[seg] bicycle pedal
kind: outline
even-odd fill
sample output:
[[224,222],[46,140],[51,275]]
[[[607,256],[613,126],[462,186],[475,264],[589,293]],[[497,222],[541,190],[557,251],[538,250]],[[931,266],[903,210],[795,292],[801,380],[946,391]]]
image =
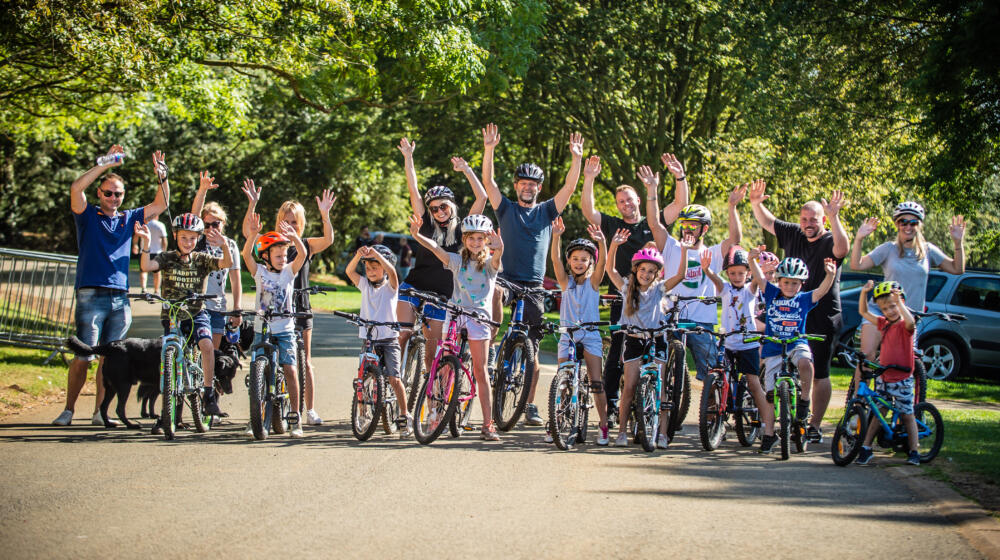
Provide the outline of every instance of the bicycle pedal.
[[298,424],[300,420],[299,413],[295,412],[290,412],[283,418],[290,424]]

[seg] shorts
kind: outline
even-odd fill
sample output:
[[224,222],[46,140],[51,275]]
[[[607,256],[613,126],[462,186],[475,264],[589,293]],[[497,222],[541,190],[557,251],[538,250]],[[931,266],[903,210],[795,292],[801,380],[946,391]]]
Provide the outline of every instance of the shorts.
[[[714,338],[709,333],[689,333],[686,337],[686,344],[691,353],[694,362],[696,367],[696,379],[703,381],[707,373],[708,369],[715,366],[717,361],[718,351]],[[710,331],[715,331],[715,325],[711,323],[697,322],[696,325]]]
[[809,341],[810,350],[813,356],[815,379],[829,379],[831,365],[834,352],[843,322],[842,314],[838,314],[831,318],[810,313],[806,320],[806,333],[826,336],[826,341]]
[[373,342],[376,352],[382,357],[385,367],[384,371],[386,376],[399,378],[400,374],[401,349],[397,338],[376,340]]
[[[622,355],[622,361],[626,363],[642,358],[646,342],[646,339],[633,336],[626,335],[624,341]],[[655,340],[655,353],[658,360],[666,360],[667,348],[667,344],[663,336],[658,336]]]
[[881,377],[876,380],[875,387],[876,391],[890,401],[900,414],[914,414],[914,378],[911,376],[900,381],[887,383],[883,381]]
[[[75,321],[77,338],[89,346],[94,346],[125,338],[132,321],[131,309],[126,291],[106,288],[79,288],[76,294]],[[89,361],[96,359],[96,354],[87,356],[77,356],[78,359]]]
[[760,376],[760,361],[759,348],[751,348],[742,350],[734,350],[726,349],[725,354],[738,372],[744,375]]
[[[492,339],[491,327],[480,322],[468,316],[463,315],[456,318],[457,328],[460,330],[465,327],[468,340],[483,340]],[[446,314],[445,323],[450,322],[450,314]]]
[[[196,343],[203,339],[212,340],[212,331],[211,322],[208,310],[202,310],[195,314],[192,319],[186,319],[179,322],[179,328],[182,336],[186,337],[193,331],[192,340]],[[165,318],[161,318],[161,323],[164,329],[164,334],[170,334],[169,320]]]
[[[447,313],[445,309],[440,308],[429,303],[425,303],[423,309],[424,317],[429,320],[444,321]],[[398,301],[403,302],[405,301],[415,308],[419,303],[418,298],[407,296],[400,294],[398,297]],[[413,286],[405,282],[404,282],[399,285],[399,291],[407,289],[413,289]]]
[[[523,321],[529,325],[529,338],[534,343],[537,348],[539,342],[544,336],[541,327],[544,317],[544,304],[543,297],[539,294],[532,294],[524,299]],[[512,294],[505,290],[498,284],[495,289],[502,291],[502,302],[505,307],[509,307],[513,300]],[[520,287],[529,288],[542,288],[542,282],[535,283],[514,281],[508,278],[503,278],[507,281]]]
[[[599,332],[579,330],[574,332],[572,338],[573,342],[578,342],[582,345],[584,352],[599,357],[603,355],[603,342]],[[563,333],[559,339],[557,356],[559,361],[563,361],[569,358],[571,341],[570,335]],[[578,355],[577,359],[583,358]]]
[[[782,370],[782,358],[780,354],[775,356],[763,357],[765,373],[765,391],[773,391],[777,374]],[[795,344],[789,352],[788,357],[792,367],[797,367],[797,365],[803,358],[812,361],[813,356],[809,347],[804,344]]]
[[209,316],[211,329],[212,334],[224,334],[228,317],[222,314],[222,312],[210,310],[206,310]]
[[[279,365],[296,365],[295,336],[294,332],[287,332],[283,333],[271,333],[272,341],[277,347],[278,353],[278,361]],[[254,339],[254,345],[259,344],[263,342],[262,334],[256,333]],[[258,349],[254,354],[253,358],[263,354],[263,349]]]

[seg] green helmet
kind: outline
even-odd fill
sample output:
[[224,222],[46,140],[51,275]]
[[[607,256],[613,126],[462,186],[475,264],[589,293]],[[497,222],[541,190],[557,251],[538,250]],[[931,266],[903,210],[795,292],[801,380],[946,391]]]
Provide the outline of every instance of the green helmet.
[[893,290],[898,290],[902,298],[905,300],[905,292],[899,283],[894,281],[883,281],[876,285],[873,291],[873,298],[877,300],[881,297],[890,295]]
[[679,220],[689,220],[696,221],[709,226],[712,224],[712,218],[710,210],[704,206],[696,204],[692,204],[684,207],[681,211],[678,217]]

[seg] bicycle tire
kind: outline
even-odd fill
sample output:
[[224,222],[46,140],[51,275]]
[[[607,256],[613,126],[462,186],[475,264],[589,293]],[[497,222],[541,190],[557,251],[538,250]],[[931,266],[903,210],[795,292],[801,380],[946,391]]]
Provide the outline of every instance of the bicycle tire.
[[642,377],[636,387],[633,402],[636,420],[636,438],[644,450],[648,452],[654,451],[658,429],[655,380],[648,377]]
[[177,421],[176,400],[176,382],[177,346],[169,345],[164,351],[161,367],[161,380],[162,384],[161,407],[160,425],[165,440],[174,440]]
[[[918,438],[918,445],[920,448],[918,451],[921,463],[927,463],[933,460],[939,453],[943,443],[944,433],[944,425],[943,420],[939,411],[933,404],[925,402],[920,402],[914,408],[914,415],[918,420],[926,425],[931,431],[930,435]],[[927,439],[931,440],[930,447],[925,453],[923,447],[920,443]]]
[[367,441],[374,433],[381,418],[384,405],[385,385],[384,379],[378,367],[370,363],[365,365],[362,376],[361,402],[359,402],[357,389],[353,391],[351,411],[351,424],[352,432],[359,441]]
[[411,336],[407,343],[407,357],[404,365],[403,380],[407,398],[407,412],[412,413],[417,395],[421,385],[422,378],[421,374],[425,351],[425,342],[421,339],[415,340],[416,336]]
[[[505,432],[514,428],[524,411],[533,380],[534,356],[534,346],[525,336],[516,336],[508,339],[501,354],[501,364],[505,365],[498,376],[498,380],[494,387],[493,415],[498,429]],[[512,375],[506,374],[513,371]]]
[[717,384],[719,377],[716,372],[710,372],[706,375],[700,400],[699,415],[699,434],[703,448],[707,451],[713,451],[718,448],[723,438],[725,430],[725,418],[720,410],[722,403],[722,388]]
[[204,414],[202,406],[203,402],[202,391],[198,387],[195,391],[188,395],[188,403],[190,407],[195,431],[198,433],[207,433],[210,429],[211,417]]
[[258,356],[251,365],[248,391],[250,407],[250,425],[255,440],[266,440],[269,434],[270,411],[266,398],[266,374],[269,362],[266,356]]
[[296,351],[298,386],[298,395],[299,405],[298,410],[303,414],[305,410],[306,366],[306,359],[304,341],[296,336]]
[[592,396],[589,391],[590,385],[585,373],[585,365],[581,369],[581,381],[578,393],[578,434],[576,440],[577,445],[587,443],[589,411],[592,405]]
[[915,392],[918,397],[916,402],[919,403],[926,402],[927,386],[928,381],[926,367],[922,359],[914,359],[914,370]]
[[787,382],[783,381],[778,386],[777,391],[779,402],[779,436],[781,455],[781,460],[787,460],[789,457],[789,447],[790,433],[792,420],[790,415],[789,390]]
[[575,406],[573,403],[572,370],[565,369],[557,372],[552,381],[549,393],[549,417],[548,430],[557,448],[564,451],[568,450],[575,444],[575,435],[577,431],[577,411],[579,407],[579,400]]
[[746,377],[743,377],[738,384],[735,402],[738,410],[734,411],[735,415],[735,427],[738,440],[742,446],[747,447],[754,445],[761,433],[760,414],[746,381]]
[[289,427],[286,418],[288,414],[290,400],[292,396],[288,394],[283,372],[279,369],[275,375],[275,394],[272,402],[271,411],[271,432],[275,434],[283,434],[287,432]]
[[380,416],[383,430],[386,435],[392,435],[398,431],[398,426],[397,421],[401,416],[398,401],[394,399],[390,401],[388,398],[389,392],[393,390],[386,381],[383,395],[387,397]]
[[427,377],[417,398],[414,416],[414,428],[416,440],[424,445],[428,445],[438,438],[448,424],[457,407],[459,393],[456,389],[457,378],[462,374],[458,358],[450,355],[440,357],[437,369]]
[[847,466],[855,460],[861,449],[868,423],[867,409],[859,402],[851,406],[837,425],[831,443],[831,455],[835,464],[842,467]]
[[455,438],[460,437],[462,431],[471,430],[468,426],[471,416],[475,399],[471,398],[464,401],[460,400],[471,394],[471,388],[467,388],[467,379],[464,375],[460,375],[458,380],[459,394],[460,397],[458,409],[449,422],[450,437]]
[[687,377],[686,364],[686,348],[679,340],[671,340],[668,346],[668,362],[664,367],[668,369],[663,385],[665,387],[670,387],[670,421],[667,434],[668,439],[672,440],[675,432],[680,428],[687,414],[690,398],[690,390],[688,386],[688,405],[683,404],[684,381]]

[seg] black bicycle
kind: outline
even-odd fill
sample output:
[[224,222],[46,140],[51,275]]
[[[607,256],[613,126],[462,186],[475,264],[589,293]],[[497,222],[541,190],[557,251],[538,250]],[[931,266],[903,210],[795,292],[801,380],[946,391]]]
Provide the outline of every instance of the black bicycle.
[[511,309],[511,318],[508,329],[502,338],[493,390],[493,416],[499,430],[506,431],[513,429],[524,411],[533,381],[536,348],[529,335],[530,325],[524,321],[525,301],[530,298],[544,298],[550,291],[540,288],[527,288],[515,285],[499,277],[497,283],[512,294]]

